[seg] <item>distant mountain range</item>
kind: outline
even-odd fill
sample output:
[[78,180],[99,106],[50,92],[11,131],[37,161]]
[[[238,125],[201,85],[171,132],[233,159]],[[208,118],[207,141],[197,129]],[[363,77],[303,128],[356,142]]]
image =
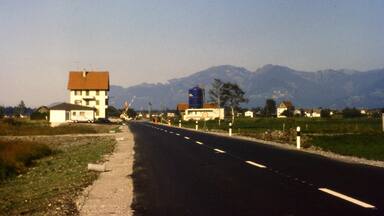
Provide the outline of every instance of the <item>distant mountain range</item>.
[[323,70],[314,72],[298,71],[284,66],[274,65],[266,65],[253,72],[242,67],[238,67],[229,65],[222,65],[209,68],[186,77],[170,80],[166,83],[149,84],[145,83],[125,88],[118,86],[112,85],[110,90],[111,100],[111,105],[121,108],[124,101],[130,101],[134,95],[136,97],[132,107],[138,110],[142,109],[146,110],[150,101],[154,109],[174,109],[179,102],[188,102],[188,89],[198,85],[205,88],[207,94],[212,82],[216,78],[226,81],[235,82],[246,92],[246,96],[250,102],[241,106],[248,107],[264,106],[266,98],[273,98],[278,102],[285,100],[291,100],[296,107],[305,108],[314,108],[318,107],[337,108],[351,107],[366,108],[377,108],[384,107],[384,69],[380,69],[367,71],[341,70]]

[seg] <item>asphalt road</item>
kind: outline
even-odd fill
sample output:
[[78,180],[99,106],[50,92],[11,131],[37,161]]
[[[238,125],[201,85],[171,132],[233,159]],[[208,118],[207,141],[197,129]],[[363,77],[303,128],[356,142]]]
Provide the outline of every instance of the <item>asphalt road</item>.
[[133,206],[136,215],[384,215],[384,169],[361,165],[349,164],[294,150],[289,150],[263,144],[220,136],[212,135],[171,127],[140,122],[134,122],[129,125],[135,137],[135,160],[133,177],[135,194]]

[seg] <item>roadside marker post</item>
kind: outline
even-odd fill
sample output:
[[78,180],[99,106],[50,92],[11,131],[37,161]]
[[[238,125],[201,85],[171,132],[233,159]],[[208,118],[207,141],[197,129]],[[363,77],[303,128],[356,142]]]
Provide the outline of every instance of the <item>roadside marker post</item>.
[[168,124],[170,127],[171,123],[170,120],[168,120]]
[[297,149],[299,149],[301,148],[301,144],[300,135],[301,137],[300,131],[300,127],[299,125],[296,129],[297,134],[296,141],[297,147],[296,145]]
[[179,128],[181,128],[181,120],[179,120]]
[[230,121],[229,126],[229,136],[232,136],[232,123]]
[[196,121],[195,129],[198,130],[198,121]]
[[384,109],[382,112],[382,129],[384,133]]
[[283,132],[285,132],[285,123],[283,123]]

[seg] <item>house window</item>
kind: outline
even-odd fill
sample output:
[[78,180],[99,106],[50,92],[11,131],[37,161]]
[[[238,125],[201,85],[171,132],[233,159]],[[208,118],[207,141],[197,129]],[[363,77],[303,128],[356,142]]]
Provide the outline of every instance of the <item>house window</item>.
[[75,104],[77,105],[81,105],[82,103],[82,101],[80,100],[75,100]]
[[96,100],[96,105],[99,105],[99,100]]
[[105,100],[105,105],[108,105],[108,99]]
[[96,116],[99,116],[99,111],[100,110],[96,109]]
[[82,117],[86,116],[85,115],[85,112],[82,112],[81,110],[80,115]]
[[86,90],[86,96],[89,96],[89,90]]
[[89,101],[87,99],[86,103],[87,107],[89,105]]
[[99,90],[96,90],[96,95],[99,96]]
[[76,112],[72,112],[72,115],[75,116],[76,116]]
[[75,90],[75,94],[76,96],[81,95],[81,91],[77,90]]

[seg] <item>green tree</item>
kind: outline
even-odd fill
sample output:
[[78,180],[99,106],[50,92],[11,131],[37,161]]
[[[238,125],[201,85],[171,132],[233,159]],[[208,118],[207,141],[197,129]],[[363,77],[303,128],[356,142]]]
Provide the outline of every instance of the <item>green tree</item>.
[[25,104],[23,100],[21,100],[19,104],[16,108],[15,111],[15,115],[19,117],[20,117],[25,114],[26,108]]
[[330,113],[331,113],[330,109],[321,109],[320,114],[321,118],[330,118],[331,117]]
[[275,100],[271,99],[266,99],[266,102],[264,108],[264,115],[268,117],[272,116],[276,114],[276,104]]
[[221,99],[223,92],[223,87],[224,83],[219,79],[214,79],[213,84],[212,82],[211,87],[208,93],[210,97],[211,101],[212,101],[218,104],[219,107],[222,107],[224,104],[222,100]]
[[342,110],[342,114],[344,118],[352,118],[361,117],[362,115],[360,111],[358,109],[354,108],[347,108],[349,107],[346,108]]
[[222,89],[222,99],[224,107],[228,107],[231,109],[232,121],[232,125],[234,122],[234,118],[235,114],[234,110],[239,108],[239,104],[248,102],[248,99],[245,98],[245,92],[235,83],[228,82],[223,84]]
[[112,117],[119,117],[122,112],[121,112],[113,106],[108,106],[107,111],[106,109],[107,115],[107,116]]
[[5,108],[2,106],[0,106],[0,118],[3,118],[5,114]]

